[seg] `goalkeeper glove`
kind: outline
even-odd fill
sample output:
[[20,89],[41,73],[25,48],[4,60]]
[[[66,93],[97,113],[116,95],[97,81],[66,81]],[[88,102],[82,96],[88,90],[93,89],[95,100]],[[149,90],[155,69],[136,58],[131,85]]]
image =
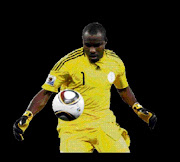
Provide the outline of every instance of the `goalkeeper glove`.
[[24,139],[22,134],[23,134],[29,125],[29,124],[33,117],[33,115],[31,111],[27,110],[23,115],[22,117],[21,117],[17,120],[16,121],[13,126],[13,133],[15,137],[18,141],[23,141]]
[[138,103],[136,102],[132,107],[132,108],[134,111],[138,116],[140,118],[149,125],[150,129],[154,129],[155,125],[157,121],[157,117],[156,117],[155,113],[152,113],[154,112],[148,110],[144,108]]

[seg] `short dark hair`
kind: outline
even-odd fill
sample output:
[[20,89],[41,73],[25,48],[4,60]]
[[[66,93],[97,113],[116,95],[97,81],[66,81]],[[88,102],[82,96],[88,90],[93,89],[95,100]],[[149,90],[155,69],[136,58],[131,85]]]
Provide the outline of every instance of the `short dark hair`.
[[104,39],[107,43],[106,31],[104,27],[102,26],[103,25],[97,22],[92,22],[94,23],[91,23],[84,27],[83,31],[82,32],[82,39],[85,33],[86,32],[87,32],[91,35],[95,35],[99,32],[102,33],[103,37],[104,35]]

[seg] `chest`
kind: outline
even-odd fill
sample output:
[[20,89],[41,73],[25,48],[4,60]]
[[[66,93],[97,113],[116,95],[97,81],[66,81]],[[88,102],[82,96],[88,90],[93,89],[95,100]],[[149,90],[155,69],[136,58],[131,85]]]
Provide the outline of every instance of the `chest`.
[[102,88],[109,89],[115,80],[117,75],[117,71],[116,67],[109,64],[105,64],[99,65],[98,66],[94,64],[90,64],[86,65],[76,66],[72,69],[71,76],[72,80],[72,84],[80,86],[81,85],[91,88]]

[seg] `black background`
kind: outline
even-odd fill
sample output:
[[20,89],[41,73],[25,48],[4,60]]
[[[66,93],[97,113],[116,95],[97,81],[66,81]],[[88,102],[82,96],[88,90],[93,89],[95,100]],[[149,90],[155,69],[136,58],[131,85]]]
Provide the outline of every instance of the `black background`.
[[[33,119],[25,133],[25,141],[21,142],[16,141],[12,133],[12,128],[13,124],[24,112],[32,99],[40,89],[53,65],[62,57],[73,50],[82,46],[81,32],[84,26],[92,22],[99,22],[106,28],[108,40],[107,49],[111,49],[118,54],[125,64],[128,82],[134,93],[137,99],[144,107],[149,109],[156,113],[158,120],[156,127],[153,131],[150,131],[147,125],[137,117],[135,113],[121,100],[114,86],[112,86],[111,104],[111,108],[116,116],[119,124],[128,131],[131,139],[131,144],[130,148],[131,152],[131,157],[140,157],[145,155],[147,160],[159,156],[162,149],[160,131],[161,119],[161,104],[164,100],[162,97],[162,91],[163,87],[161,77],[163,77],[162,68],[164,53],[167,47],[163,44],[164,40],[164,31],[166,27],[166,19],[168,10],[164,11],[162,5],[154,4],[143,4],[143,7],[131,4],[123,5],[114,4],[105,6],[90,5],[89,3],[81,7],[77,8],[72,5],[59,6],[38,5],[23,5],[13,4],[9,5],[4,13],[5,21],[4,25],[5,29],[4,31],[5,37],[4,42],[7,47],[5,53],[7,57],[6,63],[8,68],[7,72],[9,81],[6,87],[7,96],[13,99],[7,101],[10,108],[8,122],[8,133],[7,131],[8,141],[7,150],[14,159],[18,158],[33,157],[39,158],[48,157],[56,157],[60,159],[66,155],[59,154],[59,143],[58,134],[56,130],[57,120],[51,108],[52,97],[44,109]],[[108,156],[113,158],[113,155]]]

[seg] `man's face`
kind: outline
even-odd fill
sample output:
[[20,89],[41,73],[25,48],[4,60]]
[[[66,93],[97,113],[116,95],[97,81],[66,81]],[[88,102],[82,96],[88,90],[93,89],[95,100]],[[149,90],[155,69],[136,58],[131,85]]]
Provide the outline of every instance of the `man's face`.
[[87,32],[85,32],[83,36],[83,43],[84,51],[87,55],[90,61],[90,62],[94,63],[100,60],[101,57],[102,59],[106,43],[102,34],[99,32],[95,35],[91,35]]

